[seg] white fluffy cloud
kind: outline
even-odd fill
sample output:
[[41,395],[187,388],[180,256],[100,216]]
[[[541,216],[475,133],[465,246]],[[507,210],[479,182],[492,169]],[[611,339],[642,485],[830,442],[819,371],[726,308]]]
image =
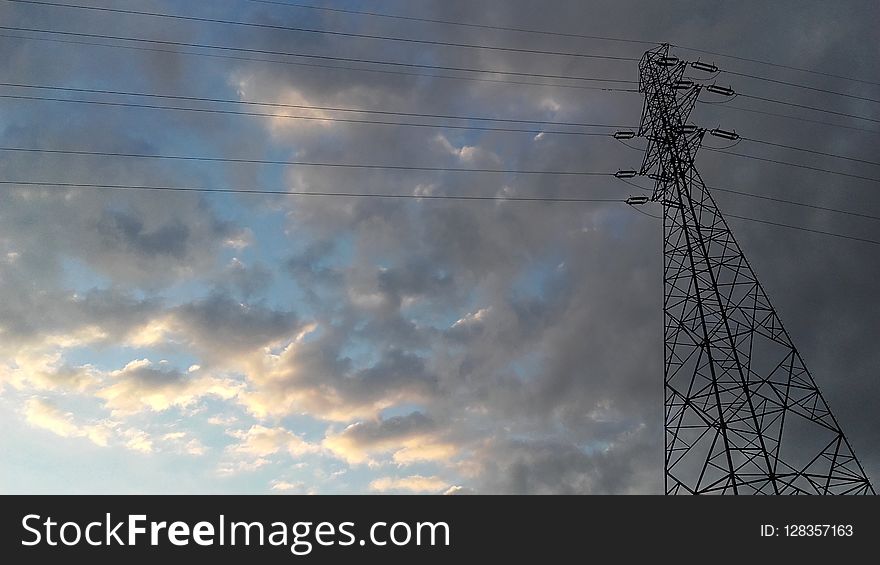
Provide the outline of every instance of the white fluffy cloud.
[[25,419],[31,426],[43,429],[65,438],[84,438],[101,447],[106,447],[115,445],[145,454],[153,453],[155,447],[153,438],[146,432],[139,429],[126,427],[117,421],[106,419],[83,422],[77,420],[72,412],[65,412],[60,409],[51,401],[38,397],[30,397],[24,404],[23,411]]
[[342,344],[331,328],[322,328],[323,332],[316,338],[305,341],[305,334],[278,353],[264,352],[247,357],[249,389],[239,395],[240,402],[257,418],[273,417],[302,413],[323,420],[347,422],[361,418],[373,418],[386,408],[408,402],[419,402],[432,397],[436,381],[420,357],[393,350],[388,352],[372,366],[361,369],[354,369],[350,360],[340,356],[338,350]]
[[381,477],[370,482],[369,489],[378,492],[399,492],[422,493],[441,493],[449,487],[449,483],[439,477],[433,476],[412,475],[403,477]]
[[297,457],[319,451],[319,447],[307,442],[290,431],[282,428],[270,428],[260,425],[255,425],[247,430],[230,431],[229,435],[240,441],[228,449],[229,452],[259,459],[282,452],[286,452],[293,457]]
[[187,407],[204,397],[209,396],[227,400],[236,396],[241,389],[241,385],[235,381],[191,373],[184,373],[156,366],[148,358],[130,362],[121,369],[110,373],[110,384],[96,392],[96,396],[104,400],[108,408],[119,414],[125,414],[148,410],[159,412],[175,407]]
[[107,446],[110,439],[115,433],[116,424],[109,422],[102,422],[91,424],[84,424],[76,422],[72,413],[64,412],[47,400],[37,397],[32,397],[25,402],[23,411],[26,420],[30,425],[47,430],[62,437],[83,437],[100,446]]
[[374,463],[389,456],[397,465],[407,465],[419,462],[451,462],[458,453],[459,449],[454,443],[443,438],[435,423],[421,413],[413,413],[408,416],[362,422],[351,424],[339,433],[329,434],[322,444],[336,456],[351,464]]

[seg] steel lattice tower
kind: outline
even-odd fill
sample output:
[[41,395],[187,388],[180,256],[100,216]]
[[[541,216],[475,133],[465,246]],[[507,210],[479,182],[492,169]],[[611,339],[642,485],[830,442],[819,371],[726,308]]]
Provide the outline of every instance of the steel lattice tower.
[[873,494],[874,490],[848,442],[695,167],[694,160],[706,131],[688,124],[688,119],[702,87],[683,77],[688,63],[669,56],[668,44],[645,53],[640,62],[640,90],[646,96],[639,134],[649,141],[641,173],[656,180],[652,200],[663,206],[665,301],[665,488],[667,494]]

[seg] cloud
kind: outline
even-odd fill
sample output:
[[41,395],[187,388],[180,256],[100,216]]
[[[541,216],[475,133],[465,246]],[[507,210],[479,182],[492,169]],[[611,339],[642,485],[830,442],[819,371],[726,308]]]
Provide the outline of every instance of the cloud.
[[23,412],[26,420],[31,426],[44,429],[62,437],[69,438],[81,437],[87,439],[96,445],[106,447],[114,435],[117,424],[107,421],[86,424],[82,424],[75,421],[72,413],[62,411],[49,401],[38,397],[32,397],[25,401]]
[[144,431],[135,429],[131,429],[122,434],[126,437],[125,445],[128,449],[140,452],[146,454],[151,454],[154,450],[154,446],[153,439]]
[[[111,194],[102,196],[95,191],[71,189],[65,191],[35,187],[24,189],[13,187],[0,198],[2,203],[0,239],[12,238],[16,243],[16,268],[30,268],[38,257],[46,264],[38,268],[47,274],[64,268],[64,262],[73,259],[103,275],[124,284],[144,288],[164,287],[178,278],[190,278],[215,266],[215,255],[226,241],[236,237],[240,229],[217,218],[211,208],[201,205],[199,198],[188,195],[170,196],[159,201],[142,195],[132,195],[126,198]],[[109,172],[99,164],[90,171],[79,170],[74,166],[65,171],[55,171],[49,166],[43,168],[43,174],[72,179],[76,176],[94,176]],[[133,172],[125,182],[172,185],[174,179],[160,179],[154,172],[141,175]],[[36,231],[25,223],[37,213],[44,229]],[[116,138],[116,148],[138,150],[130,140]],[[26,145],[34,142],[10,134],[7,129],[7,140]],[[10,174],[27,178],[26,170],[19,173],[20,164],[15,164]],[[115,137],[115,128],[102,131],[102,136]]]
[[356,423],[348,426],[340,433],[327,435],[322,445],[337,456],[350,464],[373,463],[379,456],[389,454],[394,462],[400,465],[406,465],[418,462],[427,462],[450,461],[457,453],[458,449],[454,444],[443,441],[434,422],[421,413],[413,411],[410,415]]
[[220,464],[217,469],[217,475],[223,477],[228,477],[244,473],[253,472],[269,465],[272,462],[266,458],[255,458],[257,459],[227,461]]
[[41,391],[53,391],[57,390],[82,392],[94,387],[99,381],[98,372],[91,367],[85,366],[76,367],[66,364],[59,352],[47,352],[41,348],[23,348],[9,358],[7,364],[0,364],[0,391],[2,391],[4,383],[20,390],[29,389]]
[[399,478],[389,477],[381,477],[370,482],[369,489],[378,492],[385,492],[402,491],[414,493],[437,493],[441,492],[448,487],[448,483],[439,477],[432,476],[413,475]]
[[452,485],[442,494],[447,495],[465,495],[474,494],[474,491],[460,485]]
[[405,402],[417,402],[432,396],[436,381],[421,358],[413,354],[392,349],[386,352],[373,365],[355,370],[352,359],[340,356],[340,349],[344,344],[332,328],[321,327],[319,336],[305,341],[303,335],[277,354],[267,354],[253,358],[248,375],[249,389],[238,396],[242,403],[255,417],[281,416],[300,413],[324,420],[347,422],[360,418],[372,418],[384,409]]
[[318,452],[320,447],[307,442],[288,430],[281,428],[270,428],[260,425],[254,425],[250,429],[226,432],[231,436],[239,440],[237,444],[230,446],[227,451],[236,454],[261,459],[284,451],[294,458]]
[[24,413],[26,420],[30,425],[47,430],[62,437],[87,437],[97,445],[106,446],[108,437],[99,426],[83,426],[75,423],[72,414],[63,412],[47,400],[36,397],[32,397],[25,402]]
[[21,266],[7,267],[0,266],[0,291],[8,300],[0,304],[0,332],[5,338],[0,346],[0,351],[9,356],[53,352],[62,349],[94,344],[106,344],[124,337],[143,324],[143,320],[153,315],[159,307],[155,300],[135,298],[120,289],[91,289],[82,293],[54,288],[35,288],[29,278],[33,273]]
[[142,255],[150,258],[165,255],[178,259],[185,255],[187,243],[190,233],[189,227],[179,222],[175,222],[161,226],[154,230],[147,231],[143,222],[137,217],[124,212],[105,211],[99,219],[96,226],[98,234],[109,248],[122,251],[126,254]]
[[191,437],[188,432],[169,432],[157,437],[142,429],[124,426],[122,422],[108,419],[94,420],[82,422],[76,420],[73,413],[60,410],[52,401],[38,397],[31,397],[25,402],[23,410],[26,421],[32,426],[44,429],[64,438],[84,438],[101,447],[118,447],[145,454],[150,454],[160,451],[195,456],[204,455],[208,449],[198,438]]
[[[181,453],[192,440],[222,452],[220,476],[267,468],[290,456],[289,420],[301,418],[326,434],[308,454],[328,454],[359,469],[346,475],[347,488],[365,490],[390,468],[406,466],[426,477],[449,477],[433,491],[518,493],[653,492],[662,491],[662,265],[660,224],[617,205],[332,198],[290,198],[72,189],[9,185],[0,194],[0,385],[7,396],[66,395],[65,411],[33,410],[40,427],[88,439],[87,426],[101,426],[73,409],[97,397],[119,422],[106,444]],[[3,119],[0,135],[4,145],[340,162],[567,171],[605,171],[628,167],[637,155],[602,137],[560,135],[523,125],[532,132],[491,132],[153,111],[109,112],[104,108],[22,100]],[[8,75],[54,83],[137,84],[143,91],[181,93],[181,84],[204,85],[212,96],[252,101],[589,123],[633,124],[642,109],[639,95],[577,89],[221,60],[179,54],[58,49],[39,42],[12,42],[0,65]],[[880,351],[871,344],[880,320],[874,285],[880,269],[858,246],[741,221],[734,230],[870,474],[878,474],[880,455],[858,448],[880,444],[873,402]],[[876,74],[872,53],[858,46],[876,43],[877,29],[861,8],[812,3],[795,13],[766,3],[748,13],[722,2],[701,8],[602,0],[543,9],[539,3],[495,3],[492,13],[508,25],[563,30],[586,17],[596,29],[625,30],[634,37],[666,35],[684,44],[860,76]],[[24,154],[3,161],[5,179],[235,187],[415,195],[621,196],[615,179],[566,175],[506,175],[394,170],[361,170]],[[829,192],[827,177],[701,153],[697,159],[705,179],[735,179],[738,188],[835,208],[850,208],[856,193],[844,186]],[[722,105],[700,105],[691,118],[700,125],[729,127],[761,139],[805,139],[816,150],[863,155],[865,146],[855,134],[804,122],[753,120]],[[407,62],[520,70],[521,62],[502,52],[439,50],[394,53]],[[209,405],[211,425],[240,428],[230,451],[197,434],[200,417],[167,431],[157,421]],[[834,214],[780,205],[758,210],[768,219],[836,231],[841,227]],[[433,19],[480,19],[485,7],[430,1],[425,8]],[[635,63],[591,61],[589,75],[637,80]],[[723,210],[748,216],[750,200],[718,193]],[[544,57],[540,73],[570,75],[570,59]],[[847,233],[874,238],[874,224],[848,222]],[[332,112],[278,107],[271,112],[326,117]],[[880,196],[859,192],[859,209],[880,207]],[[259,35],[267,50],[288,39],[280,32]],[[607,45],[608,53],[639,57],[642,48]],[[840,111],[865,114],[865,107],[841,99]],[[0,10],[27,23],[34,16],[7,6]],[[120,34],[146,31],[133,21],[120,23]],[[280,9],[271,16],[281,24],[300,16]],[[837,90],[832,77],[818,77],[814,86]],[[317,35],[303,40],[318,51],[328,45]],[[130,359],[164,359],[170,362],[124,365]],[[47,11],[39,25],[66,22]]]
[[306,485],[302,482],[274,481],[271,484],[271,490],[275,491],[288,492],[300,492],[306,490]]
[[225,287],[245,298],[249,298],[262,292],[269,286],[274,276],[273,271],[260,261],[251,266],[246,265],[243,261],[234,257],[224,268],[219,277],[218,285]]
[[[231,81],[237,86],[239,97],[243,99],[255,99],[271,101],[275,106],[272,111],[273,116],[267,120],[267,128],[277,140],[282,141],[300,137],[304,134],[315,133],[322,133],[328,129],[336,127],[337,123],[323,119],[334,117],[331,113],[326,111],[309,109],[308,106],[319,106],[327,104],[324,99],[309,99],[305,93],[289,85],[282,89],[276,90],[267,89],[264,81],[256,79],[253,75],[237,72]],[[284,116],[302,116],[310,119],[289,119]],[[300,108],[284,108],[285,105],[300,106]]]
[[446,152],[456,157],[462,162],[472,165],[493,165],[497,166],[501,161],[498,155],[484,148],[478,146],[464,145],[460,147],[455,146],[442,134],[438,134],[435,138],[437,144]]
[[502,492],[513,494],[630,494],[654,491],[661,479],[646,460],[651,456],[652,437],[641,428],[621,435],[613,442],[598,442],[586,445],[555,440],[533,439],[494,439],[483,444],[475,458],[468,462],[469,468],[466,472],[476,479],[476,491],[489,493]]
[[225,295],[216,293],[204,299],[184,304],[172,311],[170,324],[173,332],[179,332],[181,338],[200,350],[209,358],[211,352],[218,351],[231,354],[246,352],[269,345],[289,337],[297,327],[297,317],[291,312],[280,312],[264,306],[237,302]]
[[231,415],[215,415],[208,418],[207,422],[212,425],[219,426],[230,426],[238,421],[238,417]]
[[488,317],[491,312],[491,307],[486,308],[482,308],[472,313],[468,313],[463,317],[457,320],[452,324],[451,328],[462,328],[472,326],[481,326],[483,321]]
[[226,400],[233,398],[241,391],[241,384],[231,380],[182,372],[157,366],[147,359],[140,359],[128,363],[123,368],[110,373],[110,384],[97,391],[94,395],[104,400],[107,407],[119,414],[129,414],[147,410],[159,412],[175,407],[187,407],[204,397],[211,396]]
[[143,347],[178,343],[195,349],[207,359],[219,362],[234,361],[238,355],[251,353],[264,347],[289,339],[298,327],[297,317],[291,312],[277,311],[260,304],[251,304],[235,300],[226,293],[215,291],[205,298],[194,300],[157,313],[139,328],[129,340],[135,345]]
[[181,431],[165,433],[158,439],[162,442],[163,449],[182,454],[193,456],[200,456],[205,455],[210,449],[197,438],[191,437],[188,432]]
[[[310,443],[288,430],[281,427],[271,428],[257,424],[245,430],[227,430],[227,435],[238,440],[225,449],[226,460],[221,462],[217,470],[219,476],[229,476],[256,471],[288,457],[301,460],[304,456],[318,454],[322,451],[320,446]],[[272,486],[274,490],[291,490],[286,488]],[[275,484],[285,484],[282,480]]]

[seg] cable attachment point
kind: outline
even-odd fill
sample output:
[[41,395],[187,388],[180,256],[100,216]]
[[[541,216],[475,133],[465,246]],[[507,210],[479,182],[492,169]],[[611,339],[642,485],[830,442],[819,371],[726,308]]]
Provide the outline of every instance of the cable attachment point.
[[736,93],[732,88],[719,86],[717,84],[713,84],[706,87],[706,91],[716,94],[727,96],[732,96]]
[[678,57],[672,56],[665,56],[657,59],[655,63],[659,66],[669,67],[678,65],[679,61],[680,61]]
[[717,66],[713,64],[705,63],[698,60],[691,63],[691,67],[698,70],[710,73],[715,73],[719,70]]
[[641,205],[646,204],[650,199],[646,196],[631,196],[626,199],[625,203],[631,206]]
[[717,128],[710,130],[710,134],[714,136],[732,141],[740,140],[740,136],[734,131],[729,131],[723,130],[719,128]]

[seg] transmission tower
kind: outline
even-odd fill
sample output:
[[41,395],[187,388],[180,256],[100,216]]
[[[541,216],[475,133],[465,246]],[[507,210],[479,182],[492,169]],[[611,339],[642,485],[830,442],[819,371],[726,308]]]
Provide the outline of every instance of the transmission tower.
[[[665,405],[665,491],[669,494],[875,494],[872,485],[744,255],[693,163],[707,130],[688,124],[688,118],[703,87],[685,76],[686,69],[714,70],[704,63],[689,63],[670,56],[668,44],[646,52],[640,62],[640,90],[646,96],[638,135],[649,141],[640,173],[656,180],[651,200],[662,204],[664,237]],[[736,134],[713,129],[714,134],[734,139]]]

